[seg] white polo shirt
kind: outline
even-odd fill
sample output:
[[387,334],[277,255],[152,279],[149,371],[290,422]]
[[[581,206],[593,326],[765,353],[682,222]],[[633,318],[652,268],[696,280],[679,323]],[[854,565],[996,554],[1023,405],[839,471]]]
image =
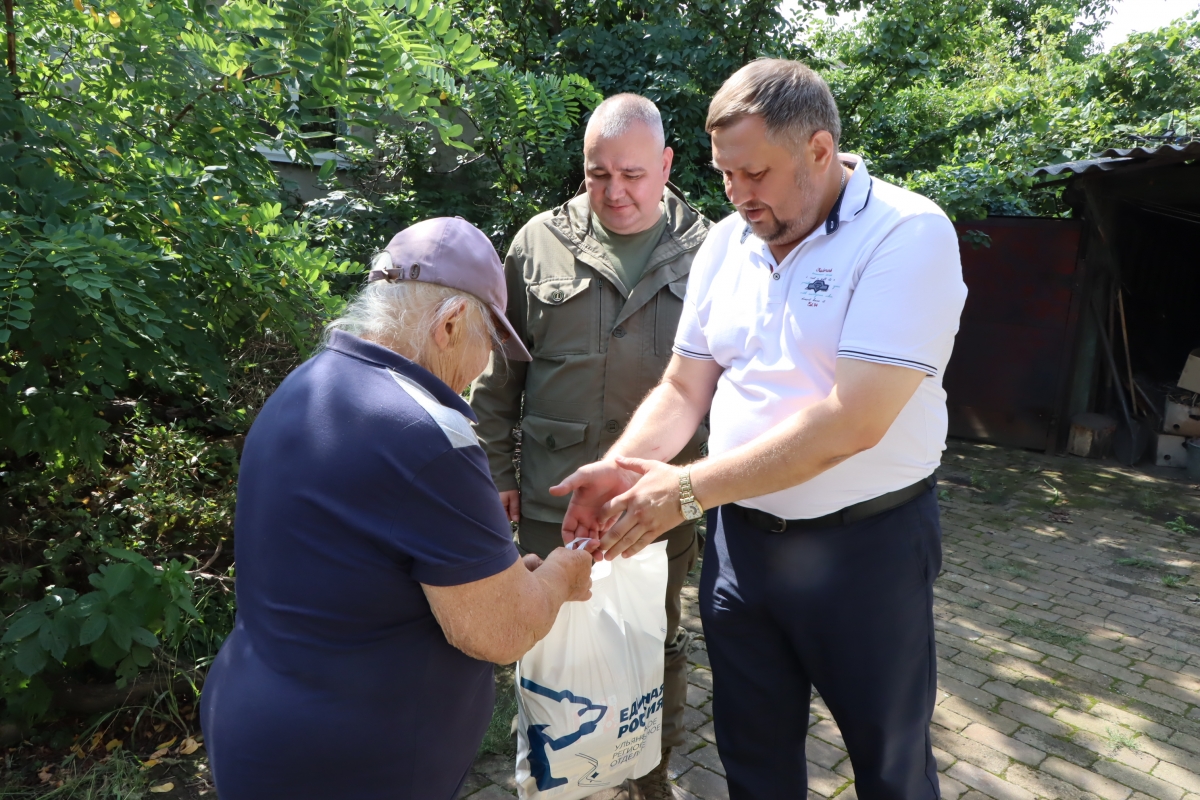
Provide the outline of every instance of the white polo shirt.
[[859,157],[841,153],[841,161],[854,169],[841,199],[822,225],[779,262],[736,212],[712,228],[692,265],[674,351],[682,357],[714,360],[723,367],[711,408],[709,450],[714,457],[752,440],[794,414],[830,395],[837,358],[850,358],[922,370],[927,375],[880,443],[802,484],[738,503],[789,519],[815,518],[912,484],[931,474],[939,464],[947,432],[946,396],[940,380],[951,353],[966,295],[956,232],[942,209],[926,198],[870,176]]

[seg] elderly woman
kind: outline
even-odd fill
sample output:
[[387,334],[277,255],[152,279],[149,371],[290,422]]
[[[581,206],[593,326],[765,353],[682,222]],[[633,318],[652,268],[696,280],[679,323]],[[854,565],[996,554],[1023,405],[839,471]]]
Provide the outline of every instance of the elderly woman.
[[202,725],[220,800],[376,799],[451,800],[459,791],[488,724],[493,704],[493,663],[512,663],[548,632],[563,602],[589,597],[591,554],[557,549],[544,562],[519,560],[503,508],[471,425],[474,415],[459,395],[483,369],[496,342],[510,358],[530,360],[505,319],[506,292],[501,265],[486,235],[459,218],[439,218],[418,223],[397,235],[377,261],[369,283],[332,328],[324,350],[290,374],[262,409],[249,434],[242,458],[236,522],[238,620],[209,672],[202,696]]

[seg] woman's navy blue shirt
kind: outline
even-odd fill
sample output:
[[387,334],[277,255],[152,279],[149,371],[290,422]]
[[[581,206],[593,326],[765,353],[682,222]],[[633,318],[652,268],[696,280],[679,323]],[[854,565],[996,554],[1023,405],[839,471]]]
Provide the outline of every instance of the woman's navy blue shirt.
[[456,393],[427,371],[385,347],[336,331],[326,349],[291,373],[265,405],[249,432],[242,457],[235,527],[238,619],[207,677],[202,699],[202,722],[217,790],[222,800],[403,798],[452,800],[486,731],[493,704],[493,665],[469,657],[447,643],[419,584],[455,586],[498,574],[518,559],[509,524],[470,422],[475,415]]

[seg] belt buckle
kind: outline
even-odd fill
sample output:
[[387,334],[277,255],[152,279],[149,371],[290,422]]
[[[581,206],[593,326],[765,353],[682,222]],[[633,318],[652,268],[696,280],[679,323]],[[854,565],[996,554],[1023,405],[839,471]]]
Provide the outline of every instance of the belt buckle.
[[772,517],[773,522],[773,526],[770,532],[775,533],[782,533],[787,531],[787,520],[777,517]]

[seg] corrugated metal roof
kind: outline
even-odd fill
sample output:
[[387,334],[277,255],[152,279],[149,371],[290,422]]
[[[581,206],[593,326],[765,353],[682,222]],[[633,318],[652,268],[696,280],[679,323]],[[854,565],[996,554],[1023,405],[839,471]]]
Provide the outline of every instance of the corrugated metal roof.
[[1166,164],[1200,157],[1200,141],[1195,141],[1185,144],[1166,144],[1153,147],[1140,146],[1126,149],[1107,149],[1094,158],[1039,167],[1028,173],[1033,177],[1069,174],[1082,174],[1113,171],[1136,164],[1151,162]]

